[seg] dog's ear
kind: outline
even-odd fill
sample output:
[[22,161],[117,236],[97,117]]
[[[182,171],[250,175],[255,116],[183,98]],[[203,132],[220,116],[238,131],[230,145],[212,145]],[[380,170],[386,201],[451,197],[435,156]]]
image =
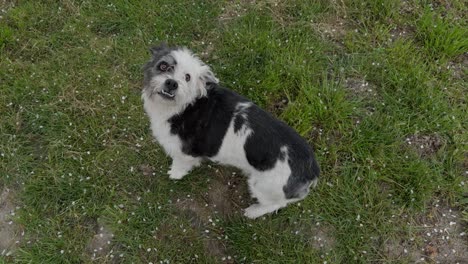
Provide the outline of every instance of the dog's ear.
[[201,74],[197,83],[197,89],[199,89],[199,96],[202,97],[206,95],[208,91],[212,86],[211,84],[217,84],[220,82],[219,81],[211,70],[209,66],[205,65],[202,66],[203,69]]
[[217,79],[211,69],[207,66],[207,68],[201,76],[201,78],[205,85],[209,83],[213,83],[218,84],[219,82],[218,77]]
[[160,53],[166,51],[168,48],[167,44],[165,42],[161,42],[158,46],[151,47],[149,50],[153,56],[154,57],[158,56]]

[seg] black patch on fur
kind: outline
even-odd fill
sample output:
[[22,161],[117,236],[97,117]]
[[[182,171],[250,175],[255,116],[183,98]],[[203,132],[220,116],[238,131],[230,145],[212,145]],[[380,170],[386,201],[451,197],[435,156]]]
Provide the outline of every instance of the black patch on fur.
[[[170,118],[168,121],[171,125],[171,133],[176,134],[183,140],[183,152],[189,155],[197,157],[214,157],[218,152],[230,123],[237,103],[246,101],[247,100],[229,90],[220,88],[212,88],[208,89],[207,96],[197,99],[194,103],[190,105],[181,113]],[[211,86],[216,86],[212,82]]]
[[[288,162],[291,169],[291,174],[286,185],[282,188],[287,199],[304,197],[307,193],[304,190],[308,191],[308,187],[311,181],[319,176],[319,170],[313,151],[306,141],[293,130],[293,129],[283,122],[275,118],[255,105],[247,109],[249,127],[253,130],[253,134],[248,138],[244,147],[247,157],[248,162],[257,169],[263,171],[273,168],[278,160],[284,160],[288,155]],[[287,147],[287,153],[280,151],[283,146]]]
[[[277,119],[254,104],[244,108],[236,109],[237,105],[248,100],[232,91],[221,87],[214,83],[210,83],[207,96],[199,99],[189,106],[181,113],[172,117],[168,121],[171,126],[171,133],[179,136],[183,143],[183,152],[189,155],[197,157],[213,157],[218,153],[231,120],[234,118],[234,128],[235,132],[239,131],[244,125],[253,131],[245,142],[244,149],[249,164],[258,170],[265,171],[273,168],[278,160],[284,161],[288,156],[288,162],[292,172],[288,179],[287,184],[282,188],[287,198],[302,198],[307,194],[309,186],[312,180],[319,176],[319,168],[312,149],[304,139],[285,123]],[[287,147],[287,153],[282,151],[281,147]]]
[[242,127],[245,123],[245,119],[240,115],[236,114],[238,115],[235,115],[234,120],[234,132],[237,133]]
[[288,179],[287,184],[283,188],[283,190],[287,199],[298,198],[302,198],[306,196],[309,191],[309,187],[313,180],[319,177],[320,170],[318,164],[315,159],[314,154],[311,149],[307,159],[303,156],[302,159],[296,160],[290,157],[289,161],[292,171],[291,175]]

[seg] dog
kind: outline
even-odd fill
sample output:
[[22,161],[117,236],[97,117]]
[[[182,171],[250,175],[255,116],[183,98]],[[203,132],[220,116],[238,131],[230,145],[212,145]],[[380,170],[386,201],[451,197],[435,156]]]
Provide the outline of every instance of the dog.
[[305,140],[290,127],[263,110],[247,99],[231,90],[221,87],[212,70],[186,47],[170,47],[164,44],[150,49],[152,56],[143,68],[144,74],[142,97],[145,111],[149,118],[153,135],[166,152],[172,159],[172,164],[168,173],[170,179],[180,180],[203,161],[207,160],[241,169],[248,177],[249,192],[258,202],[245,209],[244,216],[253,219],[272,212],[305,198],[311,186],[316,186],[320,171],[312,149]]

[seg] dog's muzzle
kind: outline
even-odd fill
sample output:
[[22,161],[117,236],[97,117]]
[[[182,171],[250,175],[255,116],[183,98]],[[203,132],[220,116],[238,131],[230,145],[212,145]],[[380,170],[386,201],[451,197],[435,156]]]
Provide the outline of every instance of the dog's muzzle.
[[158,94],[164,98],[169,100],[173,100],[175,96],[175,93],[178,87],[178,83],[175,80],[171,79],[167,79],[165,82],[163,87],[161,91],[158,92]]

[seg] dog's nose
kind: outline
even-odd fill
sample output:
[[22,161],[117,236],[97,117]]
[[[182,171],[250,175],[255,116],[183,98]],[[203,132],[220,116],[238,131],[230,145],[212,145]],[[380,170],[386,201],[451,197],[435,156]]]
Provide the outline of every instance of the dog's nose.
[[178,84],[175,80],[171,79],[167,79],[165,82],[165,85],[170,91],[175,90],[178,88]]

